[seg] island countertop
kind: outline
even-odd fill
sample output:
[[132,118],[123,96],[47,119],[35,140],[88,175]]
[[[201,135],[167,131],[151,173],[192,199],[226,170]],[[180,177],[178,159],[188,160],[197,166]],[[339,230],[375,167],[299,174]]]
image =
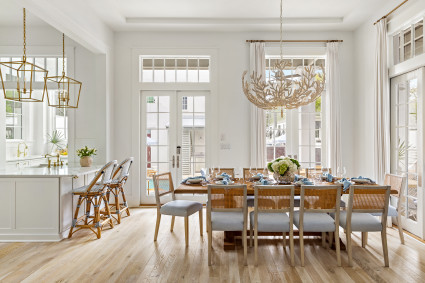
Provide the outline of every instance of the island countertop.
[[12,168],[0,169],[0,178],[26,177],[30,178],[39,177],[69,177],[76,176],[93,173],[97,171],[103,167],[103,165],[95,164],[90,167],[82,167],[77,163],[70,163],[69,165],[65,165],[62,167],[53,167],[49,168],[42,166],[34,167]]

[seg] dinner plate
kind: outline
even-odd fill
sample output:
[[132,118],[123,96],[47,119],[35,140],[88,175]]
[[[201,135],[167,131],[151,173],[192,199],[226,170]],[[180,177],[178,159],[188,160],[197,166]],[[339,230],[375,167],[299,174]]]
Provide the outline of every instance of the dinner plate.
[[198,184],[202,182],[203,180],[202,178],[198,178],[196,179],[190,179],[186,182],[188,183],[191,184]]
[[363,184],[370,183],[370,181],[366,179],[352,179],[350,180],[356,183]]

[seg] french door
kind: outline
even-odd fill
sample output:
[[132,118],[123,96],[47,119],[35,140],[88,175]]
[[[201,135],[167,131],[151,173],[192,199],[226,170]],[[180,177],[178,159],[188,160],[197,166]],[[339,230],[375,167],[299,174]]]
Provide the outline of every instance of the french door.
[[423,164],[424,160],[423,145],[424,121],[423,110],[424,112],[424,93],[423,80],[424,73],[423,68],[417,70],[391,79],[391,172],[398,175],[403,175],[407,177],[407,181],[403,190],[403,197],[398,201],[402,201],[402,208],[400,212],[402,216],[403,228],[412,233],[422,238],[424,237],[424,213],[423,206],[424,202],[423,181]]
[[182,180],[191,176],[200,175],[200,170],[205,167],[206,161],[207,144],[206,139],[207,134],[206,119],[208,112],[206,108],[209,92],[203,91],[143,91],[141,102],[141,156],[142,160],[141,185],[141,203],[147,204],[151,203],[155,203],[154,192],[153,175],[160,173],[171,172],[175,188],[179,185]]

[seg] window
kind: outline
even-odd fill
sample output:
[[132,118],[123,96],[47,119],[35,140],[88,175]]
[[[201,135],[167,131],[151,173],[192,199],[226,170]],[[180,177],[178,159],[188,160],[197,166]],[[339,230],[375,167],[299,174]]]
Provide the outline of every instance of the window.
[[166,56],[140,56],[140,82],[147,83],[206,83],[210,82],[210,73],[209,69],[210,61],[210,57],[206,56],[195,57],[187,56],[174,56],[170,57]]
[[394,59],[394,64],[398,64],[407,60],[415,57],[424,53],[423,32],[423,20],[422,20],[413,24],[409,27],[399,32],[393,36],[393,43],[394,49],[393,53]]
[[187,97],[182,97],[182,110],[187,110],[188,108],[188,101]]
[[66,109],[62,108],[55,108],[55,118],[54,116],[55,122],[55,129],[62,133],[66,141],[66,145],[68,142],[68,117]]
[[[22,102],[19,102],[6,100],[6,139],[23,139],[22,128]],[[16,91],[12,90],[6,90],[7,96],[14,97]]]
[[[316,101],[308,105],[293,110],[279,109],[266,111],[266,135],[267,161],[270,161],[280,156],[292,156],[298,159],[302,167],[307,168],[321,166],[322,162],[322,100],[320,96]],[[285,75],[295,77],[302,72],[303,67],[308,66],[318,66],[316,72],[321,72],[320,66],[325,68],[325,57],[307,57],[301,58],[295,57],[293,58],[284,58],[292,65],[284,71]],[[266,80],[273,80],[273,69],[274,65],[280,58],[276,56],[266,56]]]

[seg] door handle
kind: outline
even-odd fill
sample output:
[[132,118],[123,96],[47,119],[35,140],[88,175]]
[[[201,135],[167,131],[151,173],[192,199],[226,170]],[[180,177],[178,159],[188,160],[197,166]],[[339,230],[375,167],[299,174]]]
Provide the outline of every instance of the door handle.
[[175,168],[175,157],[173,154],[172,161],[172,168]]
[[177,155],[177,168],[179,168],[179,155]]

